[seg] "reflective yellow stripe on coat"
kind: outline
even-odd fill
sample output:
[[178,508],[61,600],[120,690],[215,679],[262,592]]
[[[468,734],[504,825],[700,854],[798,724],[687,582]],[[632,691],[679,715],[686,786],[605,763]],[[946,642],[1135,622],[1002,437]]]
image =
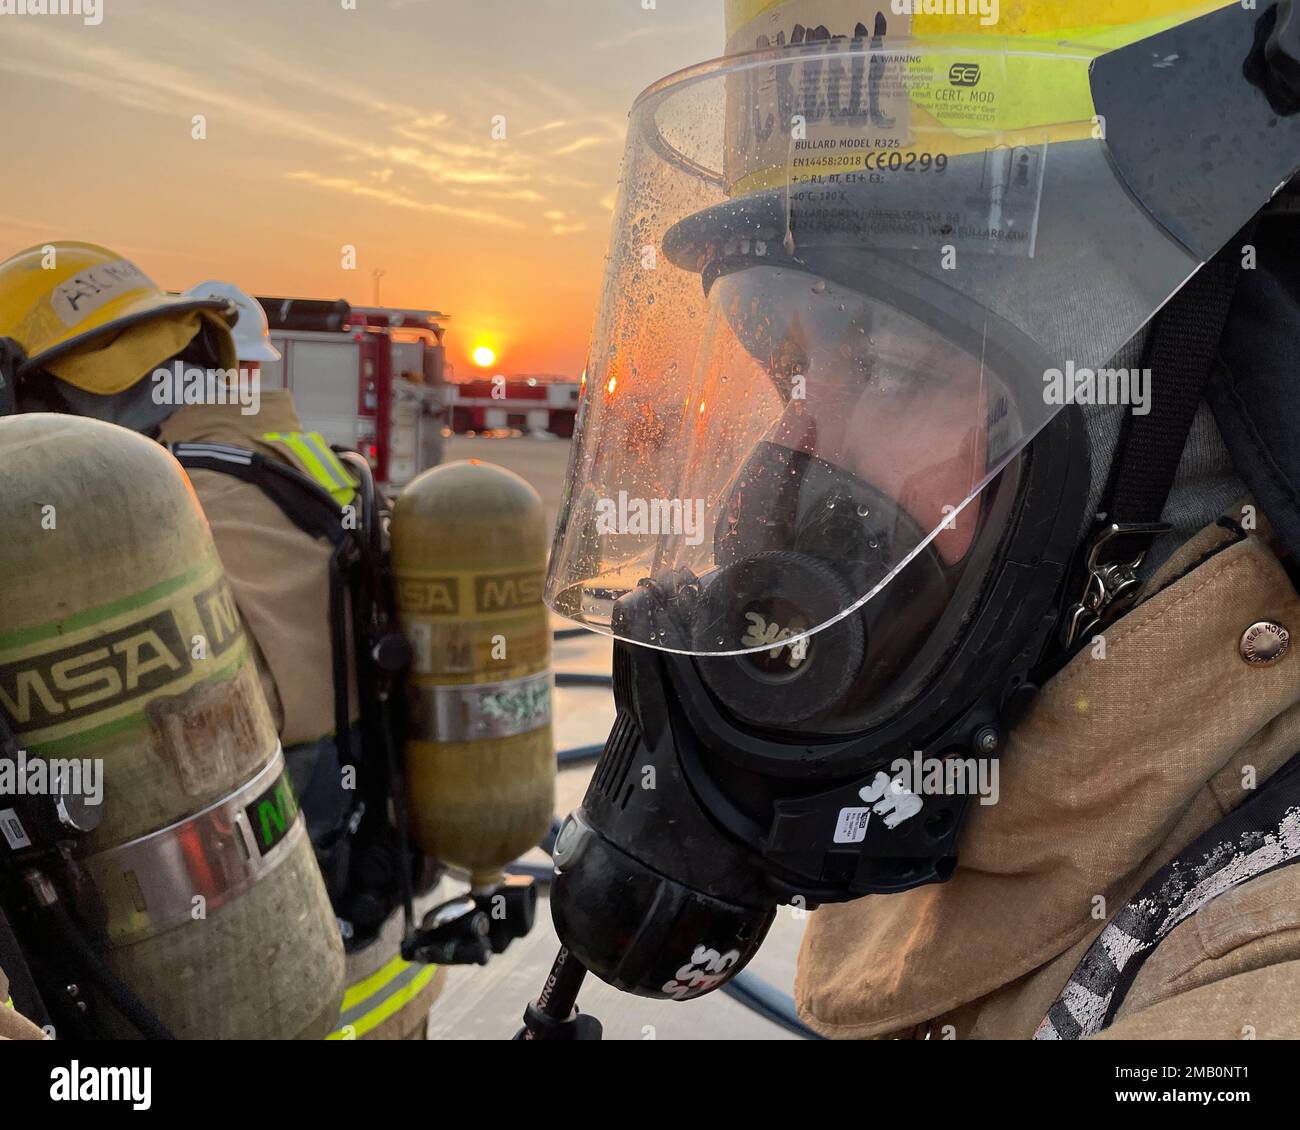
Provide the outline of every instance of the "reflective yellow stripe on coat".
[[348,988],[344,997],[336,1030],[327,1036],[327,1040],[359,1039],[376,1028],[417,996],[437,974],[438,966],[407,962],[398,954],[379,970]]
[[320,433],[314,432],[292,432],[284,433],[272,432],[263,434],[262,440],[269,444],[280,444],[287,448],[313,479],[330,492],[340,506],[348,504],[356,493],[356,483],[341,460],[336,456]]

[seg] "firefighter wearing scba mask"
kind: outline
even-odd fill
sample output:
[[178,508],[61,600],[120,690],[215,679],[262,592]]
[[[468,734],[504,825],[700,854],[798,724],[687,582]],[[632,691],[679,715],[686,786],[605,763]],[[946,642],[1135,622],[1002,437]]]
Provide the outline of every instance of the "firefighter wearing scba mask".
[[[577,963],[624,990],[681,1000],[711,991],[750,960],[780,904],[812,907],[795,984],[800,1015],[821,1034],[849,1038],[1296,1038],[1300,1032],[1300,661],[1291,637],[1300,625],[1296,368],[1300,335],[1300,53],[1295,6],[1161,0],[1060,0],[961,6],[790,0],[727,0],[729,51],[766,53],[709,64],[651,88],[632,111],[617,232],[601,314],[547,591],[553,609],[613,636],[620,717],[582,808],[559,833],[552,903],[566,972]],[[704,508],[703,539],[673,525],[673,506]],[[530,1012],[530,1032],[565,1021],[551,994]],[[622,790],[627,765],[656,767],[658,788]]]
[[[17,380],[17,411],[71,413],[117,424],[164,443],[186,470],[204,512],[253,649],[263,689],[349,951],[348,990],[335,1038],[423,1038],[428,1010],[442,983],[438,965],[411,964],[398,956],[402,859],[391,831],[384,774],[357,770],[367,730],[350,653],[360,630],[349,621],[359,598],[338,581],[340,535],[348,516],[361,508],[357,478],[319,434],[304,430],[287,390],[261,390],[259,365],[278,359],[260,305],[233,285],[204,282],[179,298],[168,297],[137,267],[111,250],[67,241],[21,252],[0,266],[0,332],[14,339],[25,354]],[[427,887],[433,871],[408,859],[416,887]]]

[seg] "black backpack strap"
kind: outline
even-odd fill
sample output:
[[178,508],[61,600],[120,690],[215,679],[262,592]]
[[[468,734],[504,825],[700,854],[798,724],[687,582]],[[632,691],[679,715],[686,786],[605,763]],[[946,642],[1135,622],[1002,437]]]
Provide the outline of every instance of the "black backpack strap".
[[1140,365],[1151,372],[1150,409],[1144,416],[1127,413],[1095,530],[1087,545],[1082,566],[1081,597],[1067,612],[1062,638],[1068,649],[1128,609],[1141,587],[1138,572],[1155,538],[1170,530],[1161,520],[1196,413],[1208,387],[1242,269],[1243,244],[1253,241],[1254,220],[1212,260],[1201,268],[1156,316]]
[[207,470],[228,474],[259,487],[268,498],[276,504],[290,521],[310,536],[325,539],[336,547],[350,539],[350,534],[342,524],[343,510],[330,493],[309,477],[286,463],[237,446],[216,443],[182,442],[167,446],[173,456],[187,470]]
[[1112,1023],[1143,964],[1161,942],[1178,926],[1218,896],[1283,867],[1300,864],[1300,757],[1298,753],[1254,795],[1159,870],[1107,925],[1089,949],[1035,1033],[1035,1039],[1077,1039],[1097,1034]]
[[353,585],[353,567],[359,555],[355,534],[343,526],[343,509],[328,491],[305,474],[282,462],[234,445],[185,441],[167,447],[186,471],[199,469],[228,474],[259,488],[297,527],[310,536],[327,539],[334,549],[329,566],[329,625],[331,640],[335,733],[334,742],[342,765],[356,765],[358,753],[352,747],[348,692],[349,650],[346,595]]

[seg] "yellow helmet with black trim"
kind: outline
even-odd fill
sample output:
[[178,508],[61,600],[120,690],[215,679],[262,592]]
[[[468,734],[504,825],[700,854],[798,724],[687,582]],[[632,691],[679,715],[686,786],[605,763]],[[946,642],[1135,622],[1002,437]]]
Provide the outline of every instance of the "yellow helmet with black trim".
[[[131,387],[161,363],[181,352],[207,321],[222,330],[226,345],[234,312],[230,303],[220,298],[168,295],[131,261],[106,248],[85,242],[59,241],[29,248],[0,263],[0,335],[16,342],[27,358],[18,368],[19,377],[43,369],[85,391],[110,396]],[[232,346],[228,352],[230,368],[235,365]]]

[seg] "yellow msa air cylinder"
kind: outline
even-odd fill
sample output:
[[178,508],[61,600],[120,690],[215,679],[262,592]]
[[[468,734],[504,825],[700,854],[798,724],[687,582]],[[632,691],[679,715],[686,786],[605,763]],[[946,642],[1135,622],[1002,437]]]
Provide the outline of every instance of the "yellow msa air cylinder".
[[392,553],[400,620],[414,654],[410,689],[410,725],[405,759],[412,834],[424,853],[468,871],[476,890],[496,885],[505,865],[541,841],[553,818],[555,767],[551,723],[550,627],[542,597],[548,534],[541,499],[533,488],[513,472],[477,461],[461,461],[429,470],[413,480],[397,501],[392,522]]
[[339,932],[286,774],[284,761],[235,605],[201,510],[182,470],[161,446],[115,425],[71,416],[38,414],[0,419],[0,461],[6,484],[0,503],[0,700],[28,757],[56,758],[102,777],[103,820],[79,848],[79,879],[69,894],[81,920],[107,939],[106,962],[178,1038],[223,1039],[321,1038],[332,1028],[343,992],[343,954]]

